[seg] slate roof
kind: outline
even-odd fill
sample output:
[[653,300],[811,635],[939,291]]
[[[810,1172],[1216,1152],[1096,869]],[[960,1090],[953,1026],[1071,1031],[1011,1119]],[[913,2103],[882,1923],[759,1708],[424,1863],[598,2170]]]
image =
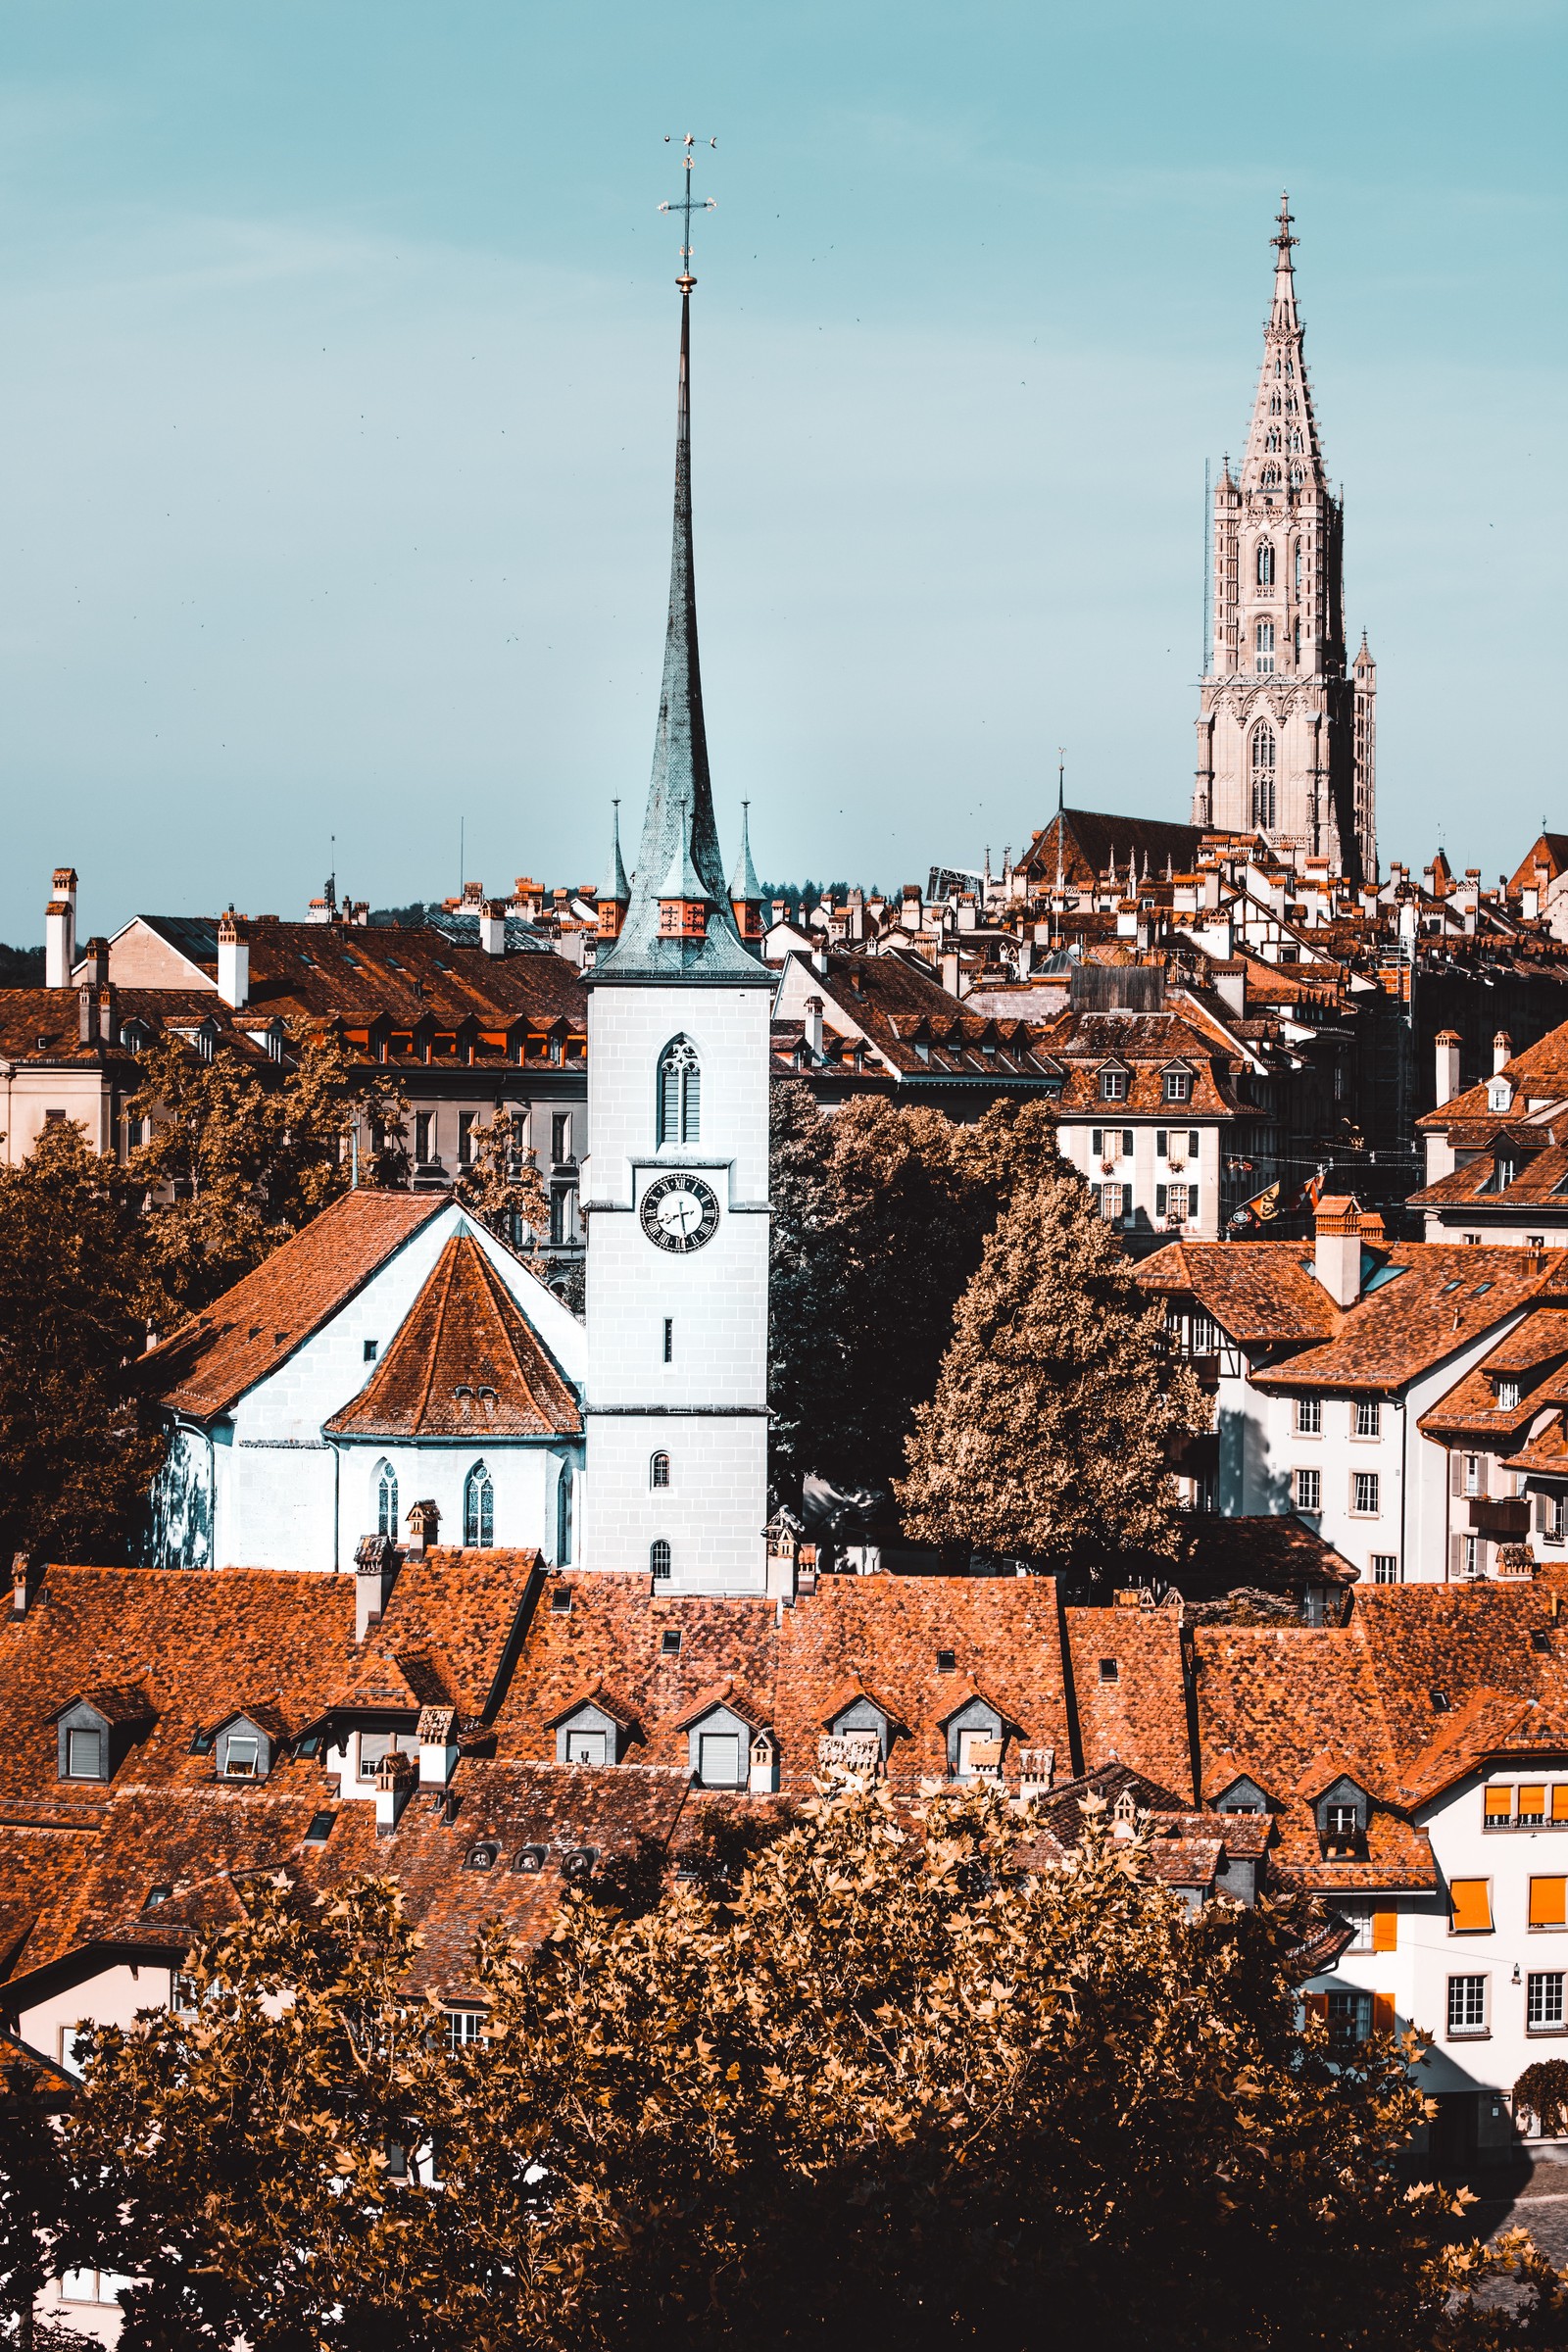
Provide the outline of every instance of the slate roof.
[[344,1305],[415,1232],[449,1203],[446,1196],[359,1189],[342,1196],[221,1297],[203,1315],[172,1334],[143,1358],[142,1373],[168,1409],[206,1421],[225,1412]]
[[328,1433],[349,1438],[398,1440],[473,1437],[484,1440],[581,1435],[582,1419],[577,1396],[550,1351],[471,1234],[463,1231],[450,1239],[364,1390],[323,1425]]

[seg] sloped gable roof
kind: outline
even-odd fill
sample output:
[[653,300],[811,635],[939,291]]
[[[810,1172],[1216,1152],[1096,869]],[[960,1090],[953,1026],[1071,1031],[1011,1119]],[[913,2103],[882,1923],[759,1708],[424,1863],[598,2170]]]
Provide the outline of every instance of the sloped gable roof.
[[403,1440],[421,1438],[521,1438],[581,1435],[582,1419],[578,1399],[544,1343],[470,1233],[452,1236],[365,1389],[324,1425],[328,1433],[349,1438]]

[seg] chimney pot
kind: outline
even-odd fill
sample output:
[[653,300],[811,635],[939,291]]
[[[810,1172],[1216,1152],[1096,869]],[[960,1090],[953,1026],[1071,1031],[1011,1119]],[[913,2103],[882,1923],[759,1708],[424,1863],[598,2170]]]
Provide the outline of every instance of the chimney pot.
[[426,1550],[434,1547],[438,1540],[440,1516],[439,1508],[434,1500],[424,1499],[412,1504],[405,1515],[409,1538],[408,1551],[411,1557],[422,1557]]
[[1446,1029],[1438,1034],[1435,1042],[1436,1063],[1436,1103],[1441,1107],[1460,1092],[1461,1038],[1455,1030]]
[[814,1060],[820,1060],[823,1050],[823,999],[819,996],[813,995],[807,998],[805,1004],[807,1041]]
[[1499,1030],[1495,1035],[1493,1042],[1494,1065],[1494,1075],[1501,1073],[1512,1056],[1512,1047],[1511,1038],[1506,1032]]
[[20,1617],[26,1614],[33,1590],[33,1557],[27,1550],[19,1550],[14,1554],[12,1568],[14,1615]]
[[75,932],[77,878],[74,868],[55,868],[52,877],[52,897],[46,908],[46,985],[52,989],[71,986],[75,957]]
[[230,906],[220,919],[218,931],[218,992],[221,1001],[234,1009],[243,1008],[249,1001],[249,922]]
[[396,1548],[389,1537],[368,1535],[361,1539],[356,1548],[356,1643],[363,1643],[382,1619],[400,1565]]

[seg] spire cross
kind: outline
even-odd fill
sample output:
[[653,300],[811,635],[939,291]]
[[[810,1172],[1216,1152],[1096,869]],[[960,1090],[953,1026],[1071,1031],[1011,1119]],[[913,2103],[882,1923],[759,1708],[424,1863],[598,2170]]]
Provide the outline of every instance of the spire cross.
[[1289,252],[1298,241],[1290,233],[1292,219],[1288,205],[1288,194],[1282,192],[1281,208],[1278,216],[1279,231],[1270,242],[1278,249],[1281,263],[1288,263]]
[[[704,212],[715,209],[715,200],[710,198],[700,200],[694,198],[692,177],[695,141],[693,134],[686,133],[683,140],[684,192],[682,198],[662,203],[659,208],[662,213],[682,215],[683,236],[681,255],[683,270],[676,282],[683,294],[688,294],[697,281],[691,272],[692,247],[691,219],[694,212]],[[716,146],[716,140],[710,140],[710,146]]]

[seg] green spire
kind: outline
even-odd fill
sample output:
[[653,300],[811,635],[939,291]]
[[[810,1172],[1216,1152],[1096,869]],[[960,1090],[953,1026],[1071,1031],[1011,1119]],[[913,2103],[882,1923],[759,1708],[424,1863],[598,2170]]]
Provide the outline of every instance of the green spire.
[[732,904],[759,904],[761,896],[760,886],[755,870],[749,840],[749,800],[743,803],[743,817],[741,849],[732,873],[729,888],[729,898]]
[[622,858],[618,824],[619,798],[612,802],[612,850],[608,871],[608,877],[602,897],[623,906],[628,903],[630,892]]

